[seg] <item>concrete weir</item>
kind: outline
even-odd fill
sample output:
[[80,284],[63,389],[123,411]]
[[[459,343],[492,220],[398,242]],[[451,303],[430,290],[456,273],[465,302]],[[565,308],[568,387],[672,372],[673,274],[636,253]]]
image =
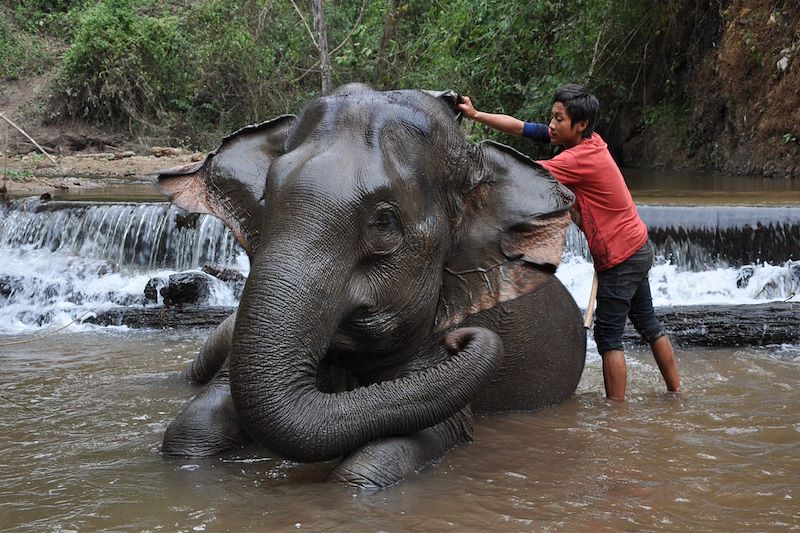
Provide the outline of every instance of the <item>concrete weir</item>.
[[[655,309],[657,314],[664,325],[673,343],[678,346],[715,346],[724,347],[747,346],[759,346],[800,343],[800,302],[773,302],[745,306],[727,305],[679,306]],[[187,327],[213,327],[220,323],[234,311],[234,307],[181,306],[140,308],[119,307],[104,311],[84,322],[102,325],[123,325],[133,328],[165,329]],[[642,343],[641,339],[629,324],[626,330],[624,340],[631,343]]]

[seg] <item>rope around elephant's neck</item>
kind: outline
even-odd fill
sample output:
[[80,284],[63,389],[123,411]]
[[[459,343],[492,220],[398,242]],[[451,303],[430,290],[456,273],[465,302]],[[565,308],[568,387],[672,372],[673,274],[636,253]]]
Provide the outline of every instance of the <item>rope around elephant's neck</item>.
[[[26,340],[0,344],[1,347],[24,344],[44,339],[66,328],[90,314],[93,312],[91,311],[87,311],[67,324],[42,336],[31,339],[26,339]],[[31,412],[35,412],[31,408],[11,399],[0,393],[0,398],[12,404]]]
[[5,347],[7,346],[24,344],[41,340],[53,335],[77,322],[93,312],[91,311],[87,311],[67,324],[61,327],[42,336],[30,339],[5,343],[0,344],[0,347]]

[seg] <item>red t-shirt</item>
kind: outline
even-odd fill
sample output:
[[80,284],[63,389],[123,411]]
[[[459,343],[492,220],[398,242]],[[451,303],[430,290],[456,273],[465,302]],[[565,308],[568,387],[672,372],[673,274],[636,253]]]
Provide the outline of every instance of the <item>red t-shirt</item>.
[[639,216],[628,188],[620,171],[602,139],[595,131],[590,138],[584,139],[577,145],[561,152],[551,159],[539,161],[557,180],[572,190],[576,197],[576,207],[580,216],[580,228],[586,236],[594,262],[595,270],[600,271],[614,267],[628,258],[644,244],[648,237],[647,227]]

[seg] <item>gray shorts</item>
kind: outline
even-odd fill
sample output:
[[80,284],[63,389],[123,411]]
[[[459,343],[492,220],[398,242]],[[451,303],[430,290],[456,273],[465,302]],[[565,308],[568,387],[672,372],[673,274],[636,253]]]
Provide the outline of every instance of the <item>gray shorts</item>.
[[611,350],[623,350],[622,337],[627,317],[637,331],[649,344],[665,334],[664,328],[656,316],[653,308],[648,276],[649,271],[652,266],[654,253],[652,242],[648,239],[645,244],[630,257],[620,264],[607,270],[598,272],[597,308],[594,329],[594,337],[598,351],[601,355]]

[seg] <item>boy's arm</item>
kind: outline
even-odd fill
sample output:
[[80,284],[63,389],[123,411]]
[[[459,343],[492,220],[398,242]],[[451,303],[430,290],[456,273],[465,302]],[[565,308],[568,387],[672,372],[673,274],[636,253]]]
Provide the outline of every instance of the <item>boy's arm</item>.
[[519,136],[524,136],[536,142],[543,143],[550,143],[549,127],[545,124],[525,122],[509,115],[503,114],[495,114],[482,112],[477,110],[472,103],[469,97],[463,96],[463,103],[459,104],[458,106],[464,117],[468,118],[503,132]]
[[493,128],[503,132],[519,136],[523,136],[524,122],[509,115],[488,113],[478,111],[473,105],[469,96],[463,96],[464,102],[458,105],[459,109],[465,117]]

